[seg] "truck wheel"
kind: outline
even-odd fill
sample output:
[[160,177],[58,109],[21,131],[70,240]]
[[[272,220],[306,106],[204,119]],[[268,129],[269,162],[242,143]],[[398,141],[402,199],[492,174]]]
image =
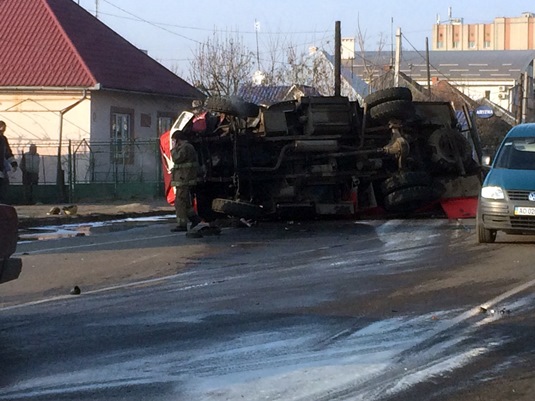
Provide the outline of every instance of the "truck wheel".
[[430,186],[432,183],[432,177],[427,172],[421,171],[410,171],[406,172],[400,172],[390,177],[384,181],[381,185],[381,190],[384,195],[387,195],[397,190],[409,187],[416,186]]
[[415,108],[412,101],[406,100],[394,100],[379,104],[375,106],[370,109],[370,117],[375,120],[381,122],[387,122],[392,119],[403,120],[414,118],[415,114]]
[[364,98],[364,103],[366,103],[369,109],[379,104],[395,100],[403,100],[412,101],[412,93],[409,88],[401,87],[394,87],[376,91],[369,95]]
[[[431,162],[435,164],[440,169],[448,171],[454,170],[457,166],[457,154],[462,160],[466,160],[466,157],[470,155],[466,149],[470,147],[465,138],[456,131],[446,128],[442,128],[433,132],[428,139],[428,144],[431,150]],[[462,140],[458,138],[462,136]]]
[[262,207],[253,204],[248,202],[238,201],[227,199],[217,198],[212,201],[212,209],[217,212],[225,214],[230,216],[243,218],[248,219],[257,219],[262,217],[264,213]]
[[230,97],[220,96],[211,96],[206,101],[206,108],[210,111],[219,112],[231,115],[236,115],[237,111],[234,105],[233,101]]
[[242,101],[238,101],[235,103],[235,107],[239,117],[245,118],[258,116],[260,110],[259,106],[253,103],[249,102]]
[[411,187],[400,189],[391,193],[385,197],[384,202],[385,209],[392,212],[408,212],[416,210],[437,199],[438,196],[436,191],[432,188],[428,186],[415,186]]
[[210,111],[218,112],[241,117],[245,118],[250,117],[256,117],[259,113],[259,106],[253,103],[243,101],[242,98],[226,96],[214,96],[206,99],[206,108]]
[[478,216],[476,223],[478,238],[478,242],[481,243],[494,243],[496,239],[497,232],[494,230],[486,229]]

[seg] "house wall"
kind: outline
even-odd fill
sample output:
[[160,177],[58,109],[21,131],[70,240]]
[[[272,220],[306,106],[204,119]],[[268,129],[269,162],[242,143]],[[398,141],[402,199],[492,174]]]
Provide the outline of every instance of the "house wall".
[[[83,182],[150,181],[154,182],[160,179],[159,155],[157,146],[158,132],[158,116],[166,116],[172,120],[183,110],[190,107],[190,100],[183,100],[179,98],[108,91],[65,91],[0,91],[0,120],[6,121],[7,127],[6,134],[16,158],[20,161],[23,152],[27,151],[31,143],[36,144],[41,157],[40,176],[40,184],[55,184],[60,174],[65,182]],[[110,158],[111,114],[113,110],[131,110],[133,118],[132,125],[133,140],[139,142],[133,149],[135,153],[132,164],[112,167]],[[10,183],[19,184],[23,181],[20,170],[10,174]],[[120,174],[120,178],[109,176],[116,173]],[[61,157],[58,170],[58,153]]]
[[[90,98],[89,93],[84,100],[84,91],[5,91],[0,91],[0,119],[6,122],[7,126],[6,134],[16,158],[20,161],[22,154],[27,151],[31,143],[36,144],[41,157],[40,170],[40,183],[51,182],[56,182],[58,153],[60,153],[63,160],[68,153],[67,146],[69,140],[78,141],[89,138],[90,126],[89,112],[90,108]],[[15,184],[22,182],[22,176],[20,169],[10,175],[10,181]],[[63,146],[59,149],[60,127]],[[78,104],[70,110],[66,110],[74,104]]]
[[[497,81],[493,82],[483,81],[456,81],[453,86],[467,96],[474,100],[481,99],[487,97],[487,91],[489,94],[488,99],[492,102],[507,110],[511,110],[512,102],[512,91],[517,82],[504,80],[505,81]],[[417,83],[423,86],[427,85],[427,80],[416,80]]]
[[134,118],[133,125],[133,129],[134,139],[154,139],[158,138],[157,126],[158,114],[168,114],[176,118],[181,111],[189,109],[191,105],[191,101],[187,100],[182,100],[178,98],[143,94],[134,94],[123,92],[102,90],[104,91],[96,91],[92,93],[91,116],[91,137],[92,141],[109,141],[111,133],[111,114],[113,108],[117,109],[132,110]]
[[[159,117],[165,117],[174,120],[182,110],[189,109],[191,105],[190,100],[185,100],[174,97],[155,96],[103,90],[92,93],[91,114],[91,146],[90,155],[84,154],[77,155],[77,182],[151,182],[158,181],[161,177],[158,141],[160,128],[158,123]],[[116,142],[113,133],[113,113],[125,114],[130,116],[130,137]],[[117,152],[123,152],[124,157],[116,158]]]

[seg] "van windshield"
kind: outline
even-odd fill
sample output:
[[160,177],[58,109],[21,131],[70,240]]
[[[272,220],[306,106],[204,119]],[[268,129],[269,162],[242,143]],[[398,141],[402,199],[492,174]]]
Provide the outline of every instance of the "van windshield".
[[535,170],[535,138],[532,137],[528,138],[514,138],[510,139],[505,142],[496,158],[495,168],[501,168],[519,170]]

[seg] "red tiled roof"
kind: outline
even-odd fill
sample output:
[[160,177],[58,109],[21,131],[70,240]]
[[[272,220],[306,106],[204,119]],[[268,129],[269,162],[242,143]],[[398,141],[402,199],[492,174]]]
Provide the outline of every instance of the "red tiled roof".
[[103,89],[111,89],[197,98],[202,96],[200,92],[120,36],[78,5],[72,0],[1,0],[0,5],[0,13],[2,20],[0,27],[0,87],[82,87],[89,88],[100,84]]

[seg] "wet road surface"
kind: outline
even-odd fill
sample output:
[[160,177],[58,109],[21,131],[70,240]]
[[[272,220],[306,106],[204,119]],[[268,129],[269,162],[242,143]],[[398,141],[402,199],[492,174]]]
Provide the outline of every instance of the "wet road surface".
[[[533,357],[533,289],[535,277],[530,266],[530,242],[491,246],[475,245],[473,225],[445,220],[378,220],[353,222],[270,223],[247,229],[224,229],[222,235],[193,241],[169,233],[166,225],[148,222],[67,237],[21,243],[17,251],[35,268],[29,271],[53,269],[53,262],[65,275],[76,261],[78,269],[87,270],[94,264],[107,264],[107,273],[87,283],[80,296],[42,291],[6,293],[0,313],[0,358],[3,362],[0,400],[342,400],[451,399],[479,383],[486,384]],[[133,274],[114,276],[110,269],[155,270],[164,265],[174,267],[149,276]],[[513,246],[515,270],[508,273],[501,265],[508,259]],[[186,255],[188,262],[175,269],[173,263]]]

